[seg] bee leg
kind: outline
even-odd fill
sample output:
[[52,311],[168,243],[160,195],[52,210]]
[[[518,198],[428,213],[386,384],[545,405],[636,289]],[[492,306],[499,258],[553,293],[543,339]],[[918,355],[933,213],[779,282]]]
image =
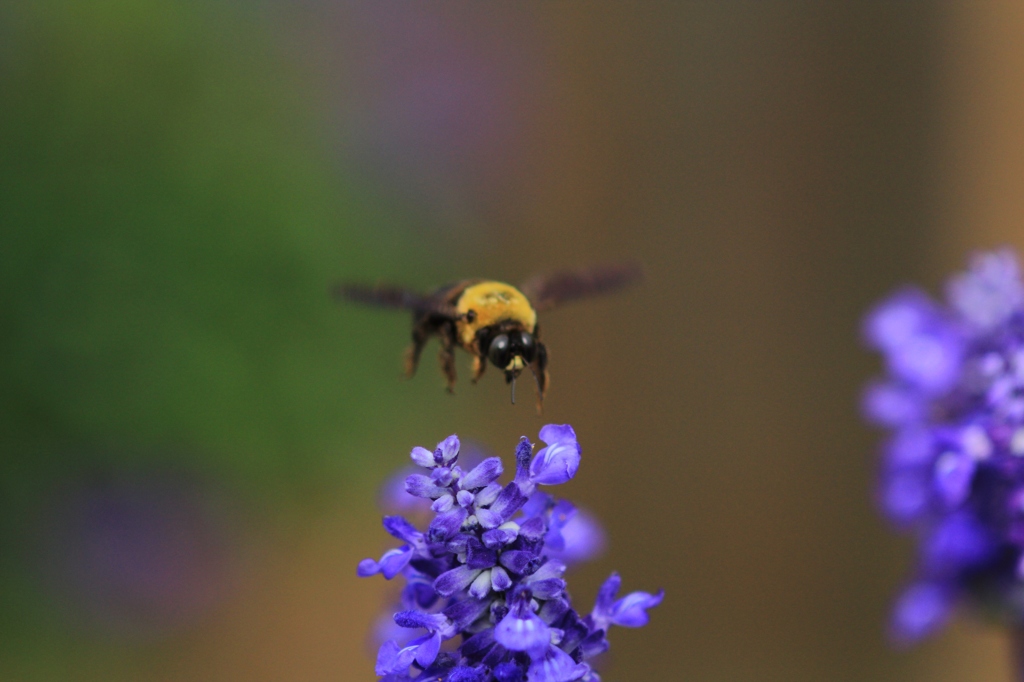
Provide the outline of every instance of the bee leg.
[[439,354],[440,365],[447,382],[446,388],[447,392],[453,394],[457,376],[456,371],[454,349],[455,349],[454,330],[449,328],[443,328],[440,332],[441,348]]
[[547,369],[548,360],[546,346],[542,343],[538,341],[536,345],[536,355],[533,362],[530,364],[530,368],[537,384],[538,393],[537,402],[537,414],[541,415],[543,402],[549,382],[549,375]]
[[475,384],[484,374],[487,364],[487,359],[479,356],[474,356],[473,361],[473,375],[471,381]]
[[411,378],[414,376],[418,366],[420,356],[430,334],[425,324],[418,322],[413,326],[412,337],[412,344],[406,349],[405,358],[405,374],[406,378]]

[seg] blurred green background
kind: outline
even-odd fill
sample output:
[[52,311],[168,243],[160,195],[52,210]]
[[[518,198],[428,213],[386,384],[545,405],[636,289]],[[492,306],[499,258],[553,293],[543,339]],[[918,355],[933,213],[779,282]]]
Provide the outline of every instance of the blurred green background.
[[[384,549],[375,489],[409,452],[454,432],[508,457],[517,438],[549,421],[573,423],[584,447],[583,467],[565,494],[595,512],[608,528],[610,551],[572,577],[574,597],[586,605],[608,570],[621,570],[628,589],[666,588],[668,596],[645,630],[614,632],[606,680],[1009,680],[1000,633],[965,620],[913,652],[893,652],[883,637],[888,604],[910,569],[910,542],[890,533],[871,505],[875,441],[856,415],[858,389],[876,368],[858,343],[858,316],[876,298],[907,279],[935,285],[973,249],[1006,243],[1023,246],[1024,178],[1024,11],[1009,0],[953,4],[888,2],[428,4],[394,2],[35,0],[0,7],[0,680],[372,680],[368,629],[387,593],[383,581],[355,579],[355,563]],[[334,280],[392,280],[424,289],[470,275],[518,282],[537,271],[624,258],[645,263],[644,287],[545,315],[553,382],[542,421],[527,400],[513,407],[497,376],[470,387],[465,355],[457,395],[444,395],[430,348],[414,381],[398,380],[409,325],[405,315],[336,306],[326,293]]]

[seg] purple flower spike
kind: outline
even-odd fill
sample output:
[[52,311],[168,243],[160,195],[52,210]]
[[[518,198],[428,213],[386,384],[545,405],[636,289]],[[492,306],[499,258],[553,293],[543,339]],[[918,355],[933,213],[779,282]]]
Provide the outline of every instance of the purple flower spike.
[[539,451],[531,463],[529,471],[531,482],[544,485],[558,485],[573,479],[578,469],[581,457],[581,449],[577,441],[575,433],[570,425],[557,425],[549,424],[541,429],[540,436],[547,446]]
[[[647,623],[647,610],[661,602],[662,593],[635,592],[616,600],[619,581],[616,574],[603,587],[593,614],[584,618],[572,607],[565,576],[568,562],[589,558],[605,543],[598,523],[569,503],[536,491],[537,484],[552,485],[570,480],[579,466],[580,450],[571,426],[547,425],[540,432],[547,445],[533,458],[533,445],[523,437],[516,450],[516,473],[511,483],[499,484],[503,466],[497,458],[484,459],[471,469],[456,464],[460,444],[454,436],[442,442],[435,451],[413,449],[412,459],[429,473],[407,475],[404,493],[434,515],[425,532],[401,515],[384,517],[384,529],[405,545],[385,552],[379,561],[367,558],[358,565],[358,575],[404,576],[407,582],[391,618],[376,628],[384,641],[379,650],[375,672],[386,682],[601,682],[588,661],[608,650],[607,628],[613,624],[637,627]],[[970,546],[948,541],[937,545],[954,550]],[[1020,505],[1021,532],[1024,536],[1024,505]]]
[[980,607],[975,612],[995,615],[1003,622],[1024,623],[1024,573],[1024,445],[1024,283],[1016,257],[1006,250],[974,256],[967,271],[950,278],[945,305],[916,290],[902,290],[884,301],[865,318],[864,335],[868,343],[882,353],[885,375],[871,382],[863,395],[866,418],[893,433],[882,448],[878,493],[880,507],[899,529],[913,534],[917,542],[918,568],[911,587],[897,601],[891,626],[894,641],[911,643],[939,629],[960,600]]

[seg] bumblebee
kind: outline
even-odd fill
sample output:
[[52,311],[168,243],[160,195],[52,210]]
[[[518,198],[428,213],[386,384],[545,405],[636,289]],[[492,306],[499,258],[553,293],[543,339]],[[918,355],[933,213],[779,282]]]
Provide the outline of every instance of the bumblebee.
[[472,382],[476,383],[485,373],[488,361],[503,372],[506,382],[511,385],[512,403],[515,403],[515,381],[524,369],[529,368],[536,381],[539,411],[549,383],[547,348],[541,340],[537,314],[572,300],[617,290],[640,279],[640,268],[634,264],[617,264],[562,271],[532,277],[518,288],[502,282],[482,279],[469,279],[444,286],[428,294],[420,294],[405,288],[384,284],[374,286],[340,283],[331,289],[335,298],[373,306],[412,311],[412,342],[405,355],[405,375],[410,378],[415,374],[424,346],[431,337],[437,336],[441,345],[439,357],[448,392],[453,392],[457,377],[455,365],[455,348],[460,347],[473,356]]

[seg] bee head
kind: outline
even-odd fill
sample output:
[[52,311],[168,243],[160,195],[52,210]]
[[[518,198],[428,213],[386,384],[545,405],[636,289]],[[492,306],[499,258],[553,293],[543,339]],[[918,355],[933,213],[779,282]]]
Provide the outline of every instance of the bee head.
[[533,361],[536,355],[536,342],[530,333],[520,329],[499,332],[491,336],[487,344],[487,356],[493,365],[508,373],[512,373],[516,375],[527,365]]

